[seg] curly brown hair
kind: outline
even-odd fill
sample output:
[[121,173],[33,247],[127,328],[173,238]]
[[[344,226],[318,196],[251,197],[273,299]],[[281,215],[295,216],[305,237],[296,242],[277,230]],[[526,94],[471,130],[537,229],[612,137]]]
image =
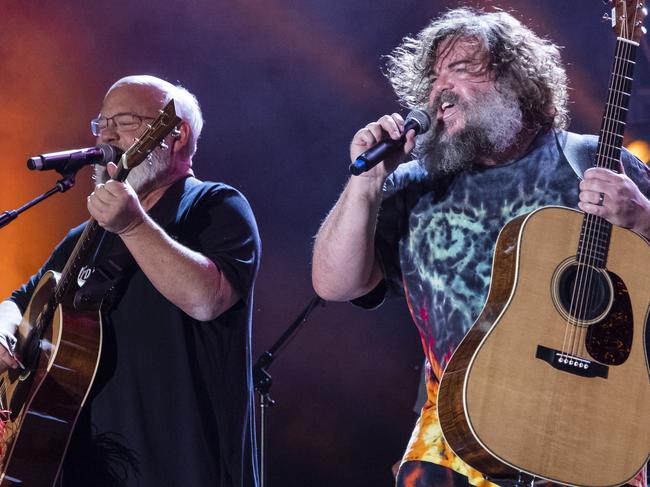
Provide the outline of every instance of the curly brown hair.
[[428,26],[414,37],[405,37],[402,42],[387,58],[385,73],[401,103],[408,108],[425,108],[432,86],[431,70],[435,64],[438,47],[442,41],[448,39],[472,38],[481,41],[489,54],[488,67],[494,74],[497,87],[509,87],[517,93],[525,122],[528,126],[548,128],[564,128],[568,125],[566,72],[562,64],[558,46],[547,40],[541,38],[511,15],[503,11],[487,12],[482,10],[463,7],[447,11],[440,17],[431,21]]

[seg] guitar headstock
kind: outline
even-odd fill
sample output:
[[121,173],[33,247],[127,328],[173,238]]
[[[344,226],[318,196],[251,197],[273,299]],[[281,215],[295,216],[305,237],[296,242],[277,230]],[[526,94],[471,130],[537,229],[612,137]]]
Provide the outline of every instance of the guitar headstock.
[[643,22],[647,15],[647,10],[642,0],[613,0],[613,5],[611,19],[613,28],[617,36],[633,42],[639,43],[642,37],[646,32]]
[[177,127],[181,120],[177,115],[175,109],[174,101],[172,98],[160,112],[157,118],[149,125],[147,129],[123,155],[120,161],[120,169],[129,170],[142,163],[162,142],[165,137]]

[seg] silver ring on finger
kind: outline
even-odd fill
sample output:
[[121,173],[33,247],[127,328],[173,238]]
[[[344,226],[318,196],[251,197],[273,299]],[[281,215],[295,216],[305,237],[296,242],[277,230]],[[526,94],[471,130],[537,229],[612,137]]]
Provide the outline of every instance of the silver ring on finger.
[[597,206],[601,206],[601,208],[604,204],[605,194],[602,192],[599,193],[599,198],[597,204]]

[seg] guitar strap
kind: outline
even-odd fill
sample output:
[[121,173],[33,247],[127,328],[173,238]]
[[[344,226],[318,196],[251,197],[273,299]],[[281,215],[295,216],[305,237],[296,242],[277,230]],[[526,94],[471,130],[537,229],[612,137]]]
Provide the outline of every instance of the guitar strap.
[[[89,266],[83,268],[77,278],[79,288],[74,295],[73,306],[77,311],[98,309],[100,305],[104,311],[110,309],[115,301],[122,281],[129,278],[136,267],[135,261],[119,238],[107,232],[102,236],[101,243],[102,251],[97,253],[92,260]],[[83,279],[82,272],[88,272],[87,278]]]
[[589,137],[582,135],[562,130],[556,130],[554,131],[559,152],[570,165],[579,179],[582,179],[584,171],[594,166],[594,162],[596,158],[596,146],[593,142],[597,140],[593,137]]

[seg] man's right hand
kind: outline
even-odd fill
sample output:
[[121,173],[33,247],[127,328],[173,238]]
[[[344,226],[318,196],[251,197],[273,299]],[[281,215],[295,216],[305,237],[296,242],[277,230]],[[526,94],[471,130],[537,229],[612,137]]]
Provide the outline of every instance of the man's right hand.
[[3,347],[0,347],[0,373],[2,373],[9,369],[18,369],[19,365],[15,358],[10,354],[8,350]]
[[9,300],[0,302],[0,373],[5,372],[8,368],[15,369],[20,367],[19,363],[16,359],[12,351],[16,349],[16,337],[17,329],[22,319],[22,313],[15,303]]
[[[401,115],[396,112],[391,115],[385,115],[375,122],[370,123],[356,133],[352,140],[350,148],[350,156],[352,162],[356,160],[358,156],[383,140],[390,139],[397,140],[401,137],[405,122]],[[381,178],[382,181],[391,173],[396,169],[399,164],[406,161],[406,156],[412,151],[415,146],[415,130],[410,130],[406,135],[406,142],[401,152],[397,152],[384,160],[385,161],[359,176],[374,178]]]
[[[401,152],[393,153],[379,164],[358,176],[351,177],[339,199],[321,226],[315,240],[312,264],[312,283],[318,295],[329,301],[346,301],[366,294],[375,288],[383,278],[382,271],[374,251],[374,237],[378,213],[383,197],[383,187],[386,179],[415,147],[415,130],[410,130],[406,135],[405,144]],[[405,122],[401,115],[395,113],[391,115],[385,115],[375,122],[370,123],[355,134],[350,145],[350,157],[353,162],[359,155],[383,140],[397,140],[401,137]]]

